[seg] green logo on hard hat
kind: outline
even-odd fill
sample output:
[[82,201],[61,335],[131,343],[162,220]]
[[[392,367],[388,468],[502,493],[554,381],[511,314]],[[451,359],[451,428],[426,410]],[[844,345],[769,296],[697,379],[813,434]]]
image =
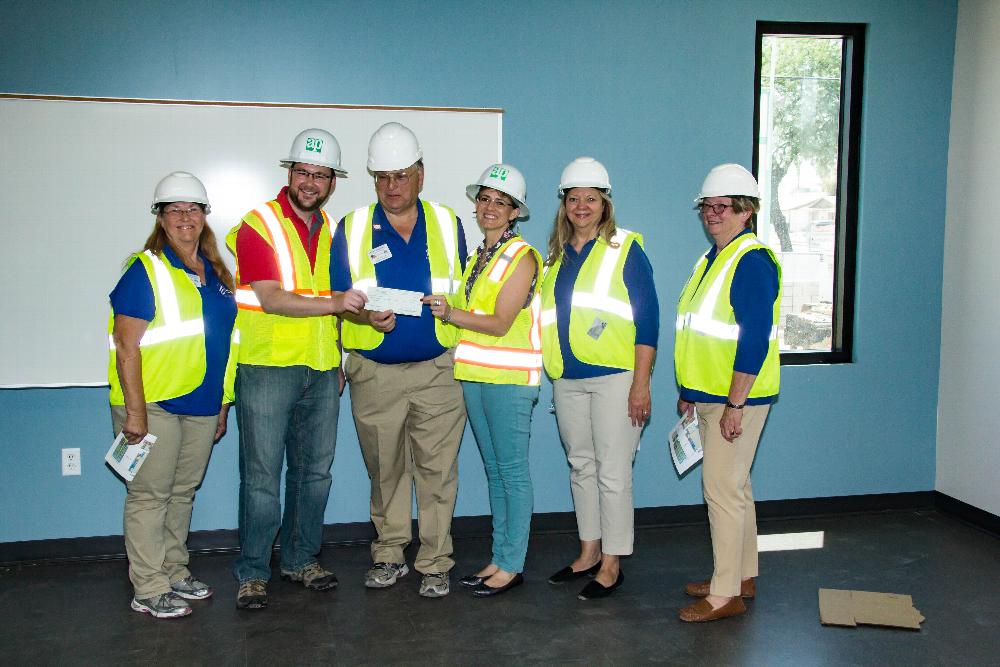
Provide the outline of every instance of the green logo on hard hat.
[[501,181],[505,181],[510,171],[506,168],[504,168],[499,165],[495,165],[490,172],[489,177],[497,179]]
[[323,149],[323,141],[321,138],[317,138],[307,137],[306,139],[305,150],[318,153],[321,153]]

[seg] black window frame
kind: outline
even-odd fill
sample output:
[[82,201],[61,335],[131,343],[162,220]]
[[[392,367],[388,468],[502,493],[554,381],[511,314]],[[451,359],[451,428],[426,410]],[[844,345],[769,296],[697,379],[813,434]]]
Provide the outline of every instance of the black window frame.
[[835,214],[836,226],[836,240],[834,253],[833,328],[830,351],[795,352],[785,351],[780,353],[781,365],[798,365],[852,363],[855,313],[857,240],[859,209],[861,149],[866,24],[848,23],[758,21],[756,25],[754,81],[753,138],[753,175],[758,178],[759,157],[762,45],[764,36],[839,37],[843,39],[843,53],[841,65],[841,95],[838,148],[837,201]]

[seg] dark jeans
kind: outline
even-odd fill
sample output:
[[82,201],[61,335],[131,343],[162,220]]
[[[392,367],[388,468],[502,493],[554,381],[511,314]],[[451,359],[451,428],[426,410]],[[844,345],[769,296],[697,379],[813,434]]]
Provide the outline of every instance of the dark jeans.
[[[239,531],[241,552],[234,565],[234,574],[241,583],[252,579],[269,580],[271,550],[280,525],[280,566],[282,571],[294,571],[314,562],[320,550],[324,515],[332,479],[330,473],[335,451],[339,405],[337,370],[316,371],[304,366],[272,367],[239,364],[236,378],[236,413],[239,427],[240,465]],[[279,494],[283,460],[287,460],[284,512],[282,516]]]

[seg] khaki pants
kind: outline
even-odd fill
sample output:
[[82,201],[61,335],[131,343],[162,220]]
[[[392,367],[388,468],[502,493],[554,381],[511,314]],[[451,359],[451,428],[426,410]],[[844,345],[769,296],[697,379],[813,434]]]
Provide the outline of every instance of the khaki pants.
[[[195,492],[203,478],[210,456],[218,420],[217,416],[200,417],[171,414],[153,403],[146,405],[149,432],[158,438],[132,482],[128,483],[124,511],[124,536],[129,565],[129,574],[136,598],[143,599],[169,592],[171,584],[189,576],[187,541]],[[124,406],[111,406],[115,434],[121,430],[126,415]]]
[[703,488],[709,514],[714,560],[714,571],[710,587],[710,594],[729,597],[738,596],[742,579],[758,576],[757,525],[750,478],[750,471],[770,406],[746,406],[743,410],[742,433],[733,443],[723,439],[719,425],[725,404],[698,402],[696,406],[704,453],[703,466]]
[[418,572],[448,572],[453,568],[451,526],[457,494],[457,457],[467,418],[461,386],[454,378],[453,353],[447,352],[433,360],[412,363],[380,364],[355,353],[349,355],[344,367],[350,383],[352,411],[362,452],[371,482],[371,519],[378,534],[370,550],[374,562],[405,563],[404,549],[412,539],[412,498],[414,485],[416,490],[420,546],[414,565]]
[[570,480],[580,540],[601,540],[601,552],[610,555],[629,555],[633,552],[634,530],[634,515],[632,485],[632,465],[643,427],[633,427],[628,414],[628,396],[634,374],[630,371],[605,376],[583,379],[558,379],[553,384],[553,395],[559,431],[571,469]]

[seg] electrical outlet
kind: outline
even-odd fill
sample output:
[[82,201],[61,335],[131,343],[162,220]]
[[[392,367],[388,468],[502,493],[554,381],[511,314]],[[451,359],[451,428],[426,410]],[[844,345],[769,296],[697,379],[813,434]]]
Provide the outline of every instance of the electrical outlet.
[[77,475],[81,475],[81,461],[79,448],[62,448],[62,476]]

